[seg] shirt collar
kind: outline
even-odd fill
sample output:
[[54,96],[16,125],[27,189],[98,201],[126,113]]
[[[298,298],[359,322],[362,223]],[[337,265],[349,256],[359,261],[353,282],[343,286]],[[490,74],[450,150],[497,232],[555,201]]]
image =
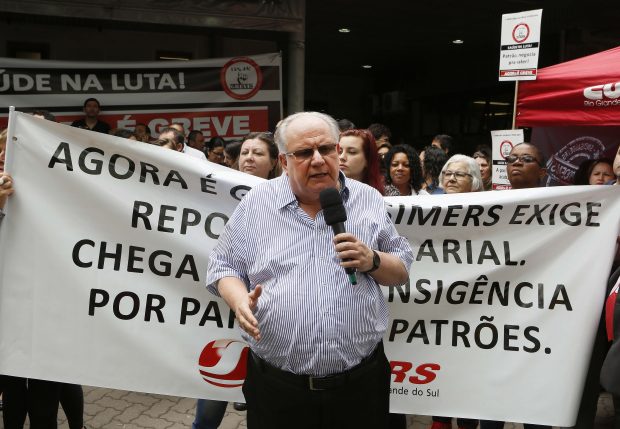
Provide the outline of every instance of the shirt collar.
[[[279,209],[293,203],[297,203],[297,199],[292,190],[290,183],[289,176],[285,173],[278,179],[273,180],[281,180],[278,184],[277,207]],[[350,191],[347,185],[347,180],[345,175],[340,170],[338,178],[340,185],[340,193],[344,203],[347,201],[349,197]]]

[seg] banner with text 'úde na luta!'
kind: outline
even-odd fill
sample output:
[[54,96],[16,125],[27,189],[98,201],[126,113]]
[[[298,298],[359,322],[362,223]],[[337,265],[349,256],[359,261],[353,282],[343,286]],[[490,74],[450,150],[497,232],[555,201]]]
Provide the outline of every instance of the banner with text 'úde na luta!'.
[[182,123],[187,131],[200,130],[207,139],[218,136],[228,139],[240,138],[252,131],[266,131],[274,129],[282,115],[281,54],[273,53],[253,56],[184,61],[124,62],[78,62],[0,58],[0,94],[2,101],[0,108],[0,128],[6,128],[9,106],[15,106],[17,110],[28,112],[41,109],[49,110],[59,122],[69,124],[84,117],[83,106],[86,99],[94,97],[102,104],[98,119],[109,124],[112,129],[124,128],[133,130],[138,123],[148,125],[154,138],[162,129],[173,123]]
[[[206,291],[204,281],[209,253],[239,200],[261,179],[165,149],[54,123],[16,112],[10,119],[7,170],[15,179],[15,195],[9,199],[0,232],[0,373],[145,392],[226,400],[240,400],[248,349],[241,340],[235,320],[226,304]],[[503,191],[448,195],[386,198],[386,206],[399,232],[411,242],[415,256],[408,285],[384,289],[392,316],[383,342],[392,365],[391,410],[412,414],[445,415],[568,426],[573,425],[602,304],[619,228],[620,187],[586,186]]]

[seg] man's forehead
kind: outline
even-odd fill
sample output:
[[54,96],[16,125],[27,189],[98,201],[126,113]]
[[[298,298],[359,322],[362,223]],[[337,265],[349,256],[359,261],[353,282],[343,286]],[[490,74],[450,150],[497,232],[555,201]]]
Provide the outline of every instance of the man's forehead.
[[287,130],[288,143],[294,144],[309,140],[323,138],[327,137],[332,139],[330,127],[326,122],[318,118],[308,117],[310,118],[299,118],[288,125]]

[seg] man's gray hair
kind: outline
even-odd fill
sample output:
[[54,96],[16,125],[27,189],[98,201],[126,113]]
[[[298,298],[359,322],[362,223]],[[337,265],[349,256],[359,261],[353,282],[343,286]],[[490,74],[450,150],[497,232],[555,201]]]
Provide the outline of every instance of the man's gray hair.
[[464,155],[460,154],[456,154],[449,158],[442,168],[441,172],[439,176],[439,183],[442,184],[443,180],[444,173],[448,168],[449,165],[456,162],[464,162],[467,166],[468,172],[472,177],[472,187],[471,192],[476,192],[484,190],[483,183],[481,177],[480,167],[475,159],[471,157]]
[[338,142],[340,131],[337,123],[334,118],[326,114],[318,112],[311,111],[309,112],[299,112],[288,116],[279,123],[276,129],[274,137],[275,141],[278,146],[280,153],[287,153],[287,143],[286,139],[287,127],[294,121],[306,117],[312,117],[321,119],[329,126],[330,132],[333,136],[334,142]]

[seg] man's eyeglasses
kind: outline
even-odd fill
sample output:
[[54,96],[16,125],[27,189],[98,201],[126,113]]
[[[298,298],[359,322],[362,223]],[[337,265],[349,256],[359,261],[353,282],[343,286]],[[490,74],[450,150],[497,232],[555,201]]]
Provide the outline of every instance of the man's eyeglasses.
[[456,180],[461,180],[467,177],[472,177],[472,175],[471,174],[460,171],[455,171],[447,170],[443,172],[443,177],[448,179],[453,176],[454,176]]
[[298,161],[304,161],[310,159],[314,156],[314,152],[318,151],[321,156],[323,157],[331,155],[335,153],[337,145],[335,144],[323,144],[325,145],[320,145],[315,148],[310,148],[302,149],[295,151],[285,153],[285,155],[294,157]]
[[534,157],[530,155],[519,155],[521,156],[513,155],[508,155],[505,159],[507,163],[508,164],[512,164],[516,162],[518,160],[523,163],[539,163],[539,161]]

